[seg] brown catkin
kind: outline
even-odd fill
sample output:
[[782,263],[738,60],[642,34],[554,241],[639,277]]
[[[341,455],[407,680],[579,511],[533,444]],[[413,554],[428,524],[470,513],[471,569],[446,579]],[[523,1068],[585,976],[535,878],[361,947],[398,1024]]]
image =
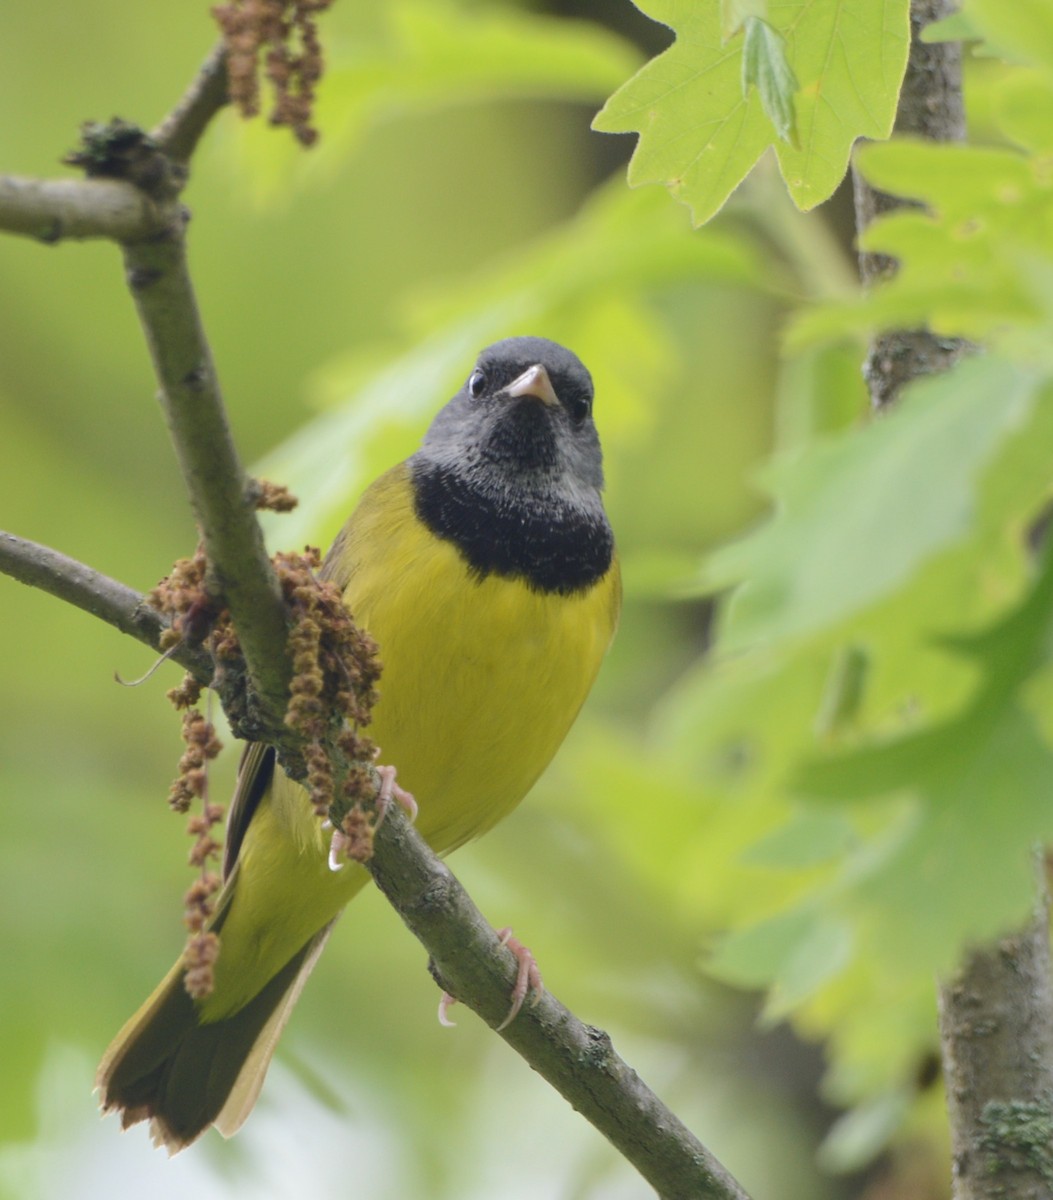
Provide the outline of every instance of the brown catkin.
[[[374,743],[359,730],[369,721],[381,668],[375,642],[355,626],[336,584],[317,578],[322,559],[318,549],[307,547],[303,554],[279,553],[271,559],[289,614],[288,650],[293,670],[285,722],[302,736],[307,789],[316,815],[328,819],[345,836],[344,853],[363,862],[371,855],[374,819],[369,803],[375,795]],[[189,934],[184,951],[185,987],[197,999],[210,994],[221,939],[207,928],[222,881],[208,866],[220,856],[221,844],[214,832],[225,810],[208,799],[208,764],[222,748],[214,727],[198,707],[203,687],[189,675],[167,695],[182,715],[182,735],[185,747],[168,799],[173,810],[188,814],[194,801],[201,801],[201,812],[188,815],[187,832],[193,839],[188,862],[200,871],[184,897],[184,918]],[[228,610],[206,590],[207,562],[200,546],[192,557],[178,561],[148,597],[150,605],[170,618],[173,643],[184,639],[207,644],[217,663],[236,664],[241,660],[240,646]],[[286,511],[296,503],[285,488],[256,480],[250,486],[250,499],[258,507]],[[337,786],[330,751],[333,741],[351,765]]]
[[266,78],[273,93],[273,103],[269,117],[271,125],[288,127],[303,146],[311,146],[319,136],[312,123],[316,87],[323,73],[323,56],[315,15],[331,6],[332,0],[231,0],[212,9],[226,44],[230,99],[245,117],[255,116],[260,110],[260,71]]

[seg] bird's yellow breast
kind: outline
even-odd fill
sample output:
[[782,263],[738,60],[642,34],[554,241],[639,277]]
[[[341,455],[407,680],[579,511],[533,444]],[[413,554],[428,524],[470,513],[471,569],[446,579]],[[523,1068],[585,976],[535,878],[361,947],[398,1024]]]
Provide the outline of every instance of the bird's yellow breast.
[[396,764],[401,784],[415,794],[420,806],[419,829],[436,850],[449,850],[490,827],[520,801],[556,752],[586,697],[615,631],[620,594],[616,564],[593,588],[570,595],[534,592],[520,579],[473,575],[452,543],[435,537],[415,516],[408,470],[403,465],[385,475],[367,493],[331,556],[331,576],[346,581],[345,600],[356,621],[369,630],[379,643],[383,670],[371,734],[381,748],[381,761]]

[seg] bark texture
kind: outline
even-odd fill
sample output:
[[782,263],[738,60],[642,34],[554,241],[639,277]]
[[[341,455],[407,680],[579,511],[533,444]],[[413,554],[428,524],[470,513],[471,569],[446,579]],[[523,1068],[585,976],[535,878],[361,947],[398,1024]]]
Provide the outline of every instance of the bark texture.
[[970,953],[956,978],[940,990],[940,1022],[952,1139],[954,1200],[1046,1200],[1053,1195],[1053,1008],[1047,899],[1044,890],[1031,923],[1020,932]]
[[[913,0],[911,7],[911,49],[894,127],[895,133],[938,141],[962,141],[966,133],[961,81],[961,46],[956,42],[926,44],[918,36],[925,26],[950,14],[956,7],[952,0]],[[886,407],[909,380],[948,369],[970,348],[963,339],[939,337],[927,329],[894,330],[873,340],[863,370],[875,409]],[[890,195],[871,186],[853,166],[857,235],[877,216],[899,207],[916,207],[915,202]],[[860,274],[866,286],[891,275],[897,268],[896,259],[862,250],[859,255]]]

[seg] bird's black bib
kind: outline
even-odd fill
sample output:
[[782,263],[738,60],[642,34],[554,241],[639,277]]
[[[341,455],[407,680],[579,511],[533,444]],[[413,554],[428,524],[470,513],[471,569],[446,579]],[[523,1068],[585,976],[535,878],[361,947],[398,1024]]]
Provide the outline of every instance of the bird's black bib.
[[451,470],[420,460],[413,463],[412,480],[417,517],[437,536],[453,543],[479,580],[489,575],[522,579],[535,591],[568,595],[588,589],[609,571],[613,555],[613,535],[605,516],[527,492],[517,496],[493,492]]

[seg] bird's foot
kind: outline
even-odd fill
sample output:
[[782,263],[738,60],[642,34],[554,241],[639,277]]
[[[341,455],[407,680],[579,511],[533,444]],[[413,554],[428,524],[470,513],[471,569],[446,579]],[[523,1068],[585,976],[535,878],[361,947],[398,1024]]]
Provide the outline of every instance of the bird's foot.
[[[511,1007],[501,1024],[497,1028],[498,1033],[508,1027],[519,1013],[528,994],[533,993],[531,1004],[536,1006],[544,992],[544,986],[536,960],[530,949],[513,936],[510,926],[497,932],[501,944],[509,949],[517,961],[518,969],[511,996]],[[446,1027],[453,1027],[456,1023],[448,1017],[449,1008],[458,1001],[449,993],[443,992],[439,1002],[438,1019],[440,1024]]]
[[517,977],[512,992],[512,1003],[509,1011],[502,1023],[497,1028],[498,1033],[508,1027],[518,1014],[529,992],[533,994],[532,1005],[536,1005],[545,991],[539,969],[533,954],[526,946],[513,936],[511,927],[506,927],[498,932],[500,942],[511,951],[518,963]]
[[[396,784],[396,768],[388,764],[375,767],[380,783],[375,802],[377,817],[373,827],[373,834],[380,827],[392,803],[396,803],[405,810],[410,821],[414,822],[418,814],[418,806],[412,794]],[[332,834],[328,858],[329,869],[334,872],[340,871],[351,858],[358,858],[355,852],[358,842],[358,838],[340,829],[335,829]],[[324,827],[331,828],[331,822],[325,821]]]
[[443,991],[440,997],[437,1014],[439,1023],[442,1027],[452,1028],[456,1026],[456,1022],[448,1016],[449,1009],[457,1003],[457,999],[451,993]]
[[412,794],[396,784],[396,767],[389,765],[380,765],[375,768],[381,784],[375,803],[378,814],[375,828],[379,828],[388,812],[393,801],[404,809],[410,822],[415,823],[419,811],[418,806]]

